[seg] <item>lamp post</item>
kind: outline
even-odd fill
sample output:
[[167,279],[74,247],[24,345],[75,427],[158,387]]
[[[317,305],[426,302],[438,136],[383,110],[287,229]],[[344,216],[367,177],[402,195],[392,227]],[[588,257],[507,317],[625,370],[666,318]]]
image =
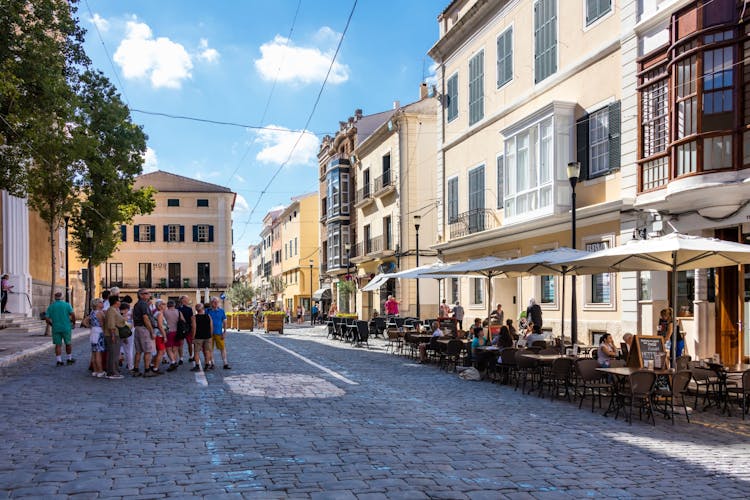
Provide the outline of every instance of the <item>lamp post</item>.
[[310,302],[309,307],[311,319],[311,326],[313,326],[313,322],[314,320],[312,312],[313,302],[313,267],[314,263],[313,259],[309,259],[310,273]]
[[[580,162],[570,162],[567,166],[567,172],[569,181],[572,189],[571,194],[571,216],[572,220],[571,233],[571,248],[576,250],[576,186],[579,179],[580,171]],[[571,340],[572,344],[578,344],[577,329],[577,297],[576,276],[574,273],[571,277],[572,290],[571,299]]]
[[[351,279],[351,275],[350,268],[351,268],[350,261],[351,245],[347,243],[344,247],[347,255],[347,274]],[[347,307],[351,303],[348,299]],[[356,304],[355,302],[354,309],[356,312]]]
[[[419,230],[421,222],[421,215],[413,215],[414,225],[416,233],[416,243],[415,247],[416,253],[416,267],[419,267]],[[420,295],[419,278],[416,281],[416,314],[417,318],[421,318],[420,313]]]
[[93,298],[92,282],[93,284],[92,270],[93,248],[93,230],[89,229],[86,231],[86,235],[88,242],[88,262],[87,269],[88,267],[87,278],[87,301],[85,310],[90,311],[91,305],[91,301]]

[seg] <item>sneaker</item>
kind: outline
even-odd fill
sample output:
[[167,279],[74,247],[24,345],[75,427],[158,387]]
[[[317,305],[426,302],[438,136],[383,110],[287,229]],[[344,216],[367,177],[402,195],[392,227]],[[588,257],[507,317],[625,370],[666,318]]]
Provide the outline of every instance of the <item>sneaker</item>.
[[197,365],[190,369],[191,372],[199,372],[201,371],[200,367]]
[[75,363],[75,359],[71,358],[72,359],[68,359],[66,363],[69,365],[71,365]]
[[179,365],[183,365],[183,361],[181,358],[178,363]]
[[224,370],[229,370],[231,369],[230,365],[226,364],[223,367]]
[[56,367],[59,367],[64,366],[64,363],[61,361],[57,361],[56,363]]
[[98,378],[102,378],[106,377],[106,372],[99,372],[94,375]]
[[169,365],[169,366],[166,370],[167,372],[171,372],[177,369],[177,365],[173,363]]
[[215,366],[212,362],[210,365],[207,365],[206,369],[210,370],[214,370]]
[[106,378],[108,379],[115,380],[119,380],[124,378],[124,376],[120,374],[114,374],[112,375],[107,375]]

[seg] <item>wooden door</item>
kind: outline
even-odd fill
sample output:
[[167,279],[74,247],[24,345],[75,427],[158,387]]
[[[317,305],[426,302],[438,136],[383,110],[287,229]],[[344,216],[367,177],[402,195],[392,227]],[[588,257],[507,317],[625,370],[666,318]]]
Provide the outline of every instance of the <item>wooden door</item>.
[[[737,363],[739,356],[739,326],[741,315],[741,304],[739,276],[739,266],[717,268],[716,277],[716,350],[721,356],[722,363]],[[716,230],[716,236],[720,239],[737,242],[739,236],[737,228],[725,228]]]

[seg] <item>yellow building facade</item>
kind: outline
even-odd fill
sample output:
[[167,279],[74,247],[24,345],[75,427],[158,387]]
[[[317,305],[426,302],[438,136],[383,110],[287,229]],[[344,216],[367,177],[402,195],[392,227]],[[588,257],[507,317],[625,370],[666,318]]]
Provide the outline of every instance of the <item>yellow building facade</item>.
[[280,230],[280,244],[282,248],[281,265],[281,277],[285,285],[282,297],[282,303],[294,316],[297,306],[302,305],[306,314],[310,314],[311,304],[311,298],[317,287],[319,279],[318,240],[319,198],[318,193],[314,192],[292,198],[292,202],[280,214],[278,223]]

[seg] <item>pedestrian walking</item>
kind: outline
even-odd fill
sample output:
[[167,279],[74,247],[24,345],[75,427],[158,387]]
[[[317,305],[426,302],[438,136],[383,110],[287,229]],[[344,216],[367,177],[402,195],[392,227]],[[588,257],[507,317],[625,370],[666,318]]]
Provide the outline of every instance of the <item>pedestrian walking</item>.
[[298,324],[302,324],[303,322],[304,312],[304,308],[301,304],[297,306],[296,313],[296,323]]
[[70,304],[62,299],[62,292],[56,292],[54,295],[54,302],[47,307],[45,320],[51,327],[53,344],[55,344],[56,366],[63,366],[62,355],[62,344],[65,344],[67,358],[66,363],[70,365],[76,362],[72,354],[72,328],[75,322],[75,314]]
[[[149,309],[149,304],[150,292],[145,289],[139,289],[138,294],[139,300],[134,307],[133,311],[134,337],[135,355],[133,376],[140,376],[149,377],[154,376],[151,367],[152,353],[155,349],[154,332],[154,321]],[[140,361],[142,355],[144,362],[144,371],[140,373]]]
[[223,369],[227,370],[231,369],[228,361],[225,341],[226,331],[226,320],[227,318],[224,310],[218,306],[220,300],[216,297],[211,298],[211,306],[206,313],[211,317],[212,323],[212,332],[213,348],[220,351],[223,363]]
[[105,315],[103,311],[103,300],[99,298],[95,298],[91,300],[91,310],[89,314],[90,337],[91,353],[91,366],[92,376],[100,378],[106,376],[106,372],[103,368],[103,357],[106,350],[103,327],[105,322]]
[[311,324],[313,325],[317,324],[320,310],[319,309],[319,305],[316,301],[312,306],[311,311]]
[[456,321],[458,325],[458,329],[463,332],[463,321],[465,313],[463,306],[461,306],[459,301],[456,301],[455,305],[453,309],[453,316]]
[[115,295],[109,295],[109,301],[110,307],[108,308],[105,316],[104,329],[104,338],[107,351],[107,363],[106,370],[108,379],[122,379],[123,377],[119,371],[120,338],[118,328],[126,325],[125,320],[121,314],[119,309],[120,303],[119,296]]
[[195,372],[200,371],[200,354],[202,351],[204,358],[204,365],[206,370],[210,370],[214,369],[213,354],[211,346],[213,327],[211,317],[206,314],[203,304],[199,303],[195,307],[195,313],[192,318],[192,328],[194,332],[194,345],[193,349],[194,355],[194,367],[190,370]]
[[13,287],[10,283],[8,274],[3,274],[1,281],[1,306],[0,311],[7,314],[11,312],[6,309],[9,294],[13,288]]
[[[188,358],[192,363],[194,355],[193,347],[194,333],[195,331],[192,320],[193,314],[193,309],[191,308],[188,296],[182,295],[179,300],[179,305],[178,309],[182,315],[189,329],[185,337],[185,343],[187,346]],[[184,360],[184,352],[181,347],[179,354],[181,360]]]

